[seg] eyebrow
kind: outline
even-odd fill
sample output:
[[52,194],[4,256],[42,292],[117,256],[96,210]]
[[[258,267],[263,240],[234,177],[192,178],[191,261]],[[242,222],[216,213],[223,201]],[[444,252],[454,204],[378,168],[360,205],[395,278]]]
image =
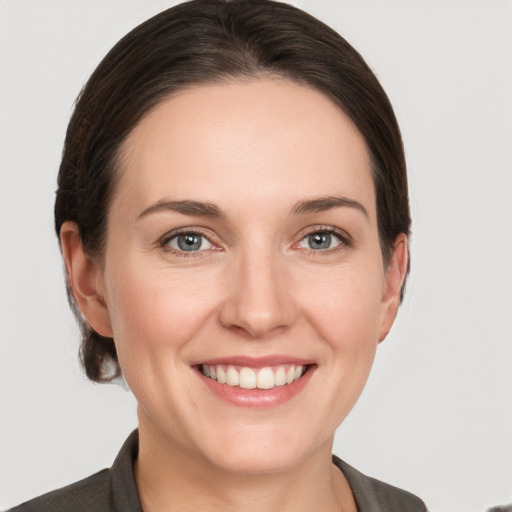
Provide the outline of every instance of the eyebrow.
[[221,218],[226,216],[215,204],[189,200],[175,201],[169,201],[163,200],[155,203],[144,210],[138,215],[138,220],[157,212],[172,211],[180,213],[184,215],[197,216],[216,218]]
[[370,218],[368,212],[364,206],[359,202],[352,199],[341,196],[321,196],[323,197],[313,198],[301,201],[295,204],[291,211],[291,214],[299,214],[320,213],[335,208],[344,207],[353,208],[363,213],[366,218]]
[[[138,220],[158,212],[173,211],[184,215],[214,218],[225,218],[224,212],[218,207],[212,203],[189,200],[174,201],[162,200],[153,204],[141,212],[138,216]],[[365,217],[369,217],[368,213],[365,207],[357,201],[341,196],[324,196],[300,201],[294,205],[291,211],[291,215],[301,215],[313,213],[320,213],[334,208],[345,207],[353,208],[363,213]]]

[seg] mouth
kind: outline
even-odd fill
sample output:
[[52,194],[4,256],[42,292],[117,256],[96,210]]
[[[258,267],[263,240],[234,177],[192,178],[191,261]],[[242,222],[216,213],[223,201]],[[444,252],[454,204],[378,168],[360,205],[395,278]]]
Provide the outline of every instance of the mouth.
[[306,388],[317,368],[317,364],[311,360],[281,355],[274,356],[258,357],[234,356],[195,362],[192,366],[204,384],[214,396],[224,401],[237,406],[255,408],[264,408],[282,405],[294,399]]
[[303,377],[313,365],[307,364],[284,364],[273,366],[254,367],[231,364],[199,364],[198,369],[202,375],[220,384],[231,387],[248,390],[256,389],[263,390],[269,390],[293,384],[303,378]]

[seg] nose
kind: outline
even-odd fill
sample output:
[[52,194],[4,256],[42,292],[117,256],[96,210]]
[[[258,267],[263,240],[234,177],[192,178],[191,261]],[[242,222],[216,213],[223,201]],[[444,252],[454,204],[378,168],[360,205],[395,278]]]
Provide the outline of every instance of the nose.
[[269,250],[264,254],[254,252],[240,257],[230,269],[226,299],[223,303],[220,315],[220,320],[224,327],[244,333],[249,337],[256,339],[263,339],[287,328],[294,322],[296,315],[292,291],[290,287],[289,270],[286,266],[286,262],[282,261]]

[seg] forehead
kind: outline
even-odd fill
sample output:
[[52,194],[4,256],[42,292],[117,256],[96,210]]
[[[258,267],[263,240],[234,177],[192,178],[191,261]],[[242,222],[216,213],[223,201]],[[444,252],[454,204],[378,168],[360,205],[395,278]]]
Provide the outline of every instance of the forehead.
[[297,196],[341,193],[373,204],[373,185],[368,154],[364,140],[346,114],[330,99],[316,90],[284,80],[260,79],[250,81],[202,85],[184,89],[161,102],[144,117],[125,140],[121,151],[119,188],[128,193],[134,193],[141,207],[158,196],[169,195],[179,199],[188,198],[192,192],[200,200],[219,200],[241,195],[256,202],[273,198],[296,201]]

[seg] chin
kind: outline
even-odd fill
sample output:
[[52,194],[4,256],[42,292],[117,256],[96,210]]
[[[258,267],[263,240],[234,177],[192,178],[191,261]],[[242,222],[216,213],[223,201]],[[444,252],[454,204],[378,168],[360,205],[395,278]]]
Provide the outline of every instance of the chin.
[[261,450],[256,454],[239,453],[216,458],[214,464],[223,472],[241,475],[269,475],[284,472],[299,465],[302,461],[300,455],[296,453],[292,454],[288,453],[275,453],[270,457],[265,450]]
[[295,432],[291,433],[283,430],[279,431],[264,429],[264,433],[247,432],[252,429],[243,429],[236,435],[230,436],[229,440],[224,440],[209,446],[208,457],[213,465],[228,473],[236,473],[241,475],[272,474],[286,471],[298,466],[308,458],[319,447],[311,445],[311,437],[307,438],[299,435]]

